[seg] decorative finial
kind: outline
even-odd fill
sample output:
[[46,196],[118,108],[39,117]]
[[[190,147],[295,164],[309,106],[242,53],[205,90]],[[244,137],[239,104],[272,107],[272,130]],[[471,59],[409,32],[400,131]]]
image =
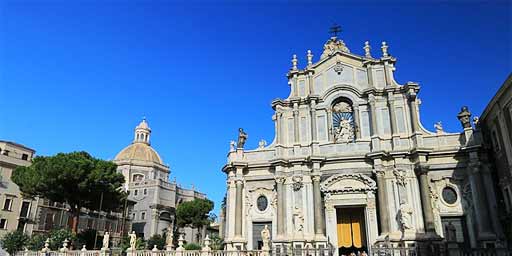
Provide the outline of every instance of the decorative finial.
[[388,53],[388,46],[386,42],[384,42],[386,41],[382,42],[382,46],[381,47],[382,51],[382,55],[383,57],[387,57],[389,56]]
[[312,65],[312,61],[313,55],[310,49],[309,51],[308,49],[307,54],[307,63],[308,67]]
[[295,54],[293,54],[292,61],[292,70],[297,70],[297,62],[298,64],[297,55]]
[[444,131],[441,121],[438,121],[438,122],[434,124],[434,127],[436,131],[436,135],[437,134],[439,135],[444,133]]
[[369,44],[369,41],[367,41],[366,40],[365,45],[363,48],[365,52],[365,57],[371,58],[371,54],[370,52],[371,48]]
[[331,27],[329,32],[332,34],[332,38],[337,38],[337,34],[341,32],[342,31],[341,26],[340,26],[335,23],[332,27]]
[[259,144],[258,149],[263,149],[267,144],[267,142],[263,139],[260,140],[258,146]]
[[461,109],[461,110],[457,116],[457,117],[461,123],[461,124],[464,129],[472,127],[470,121],[471,114],[467,106],[463,106]]

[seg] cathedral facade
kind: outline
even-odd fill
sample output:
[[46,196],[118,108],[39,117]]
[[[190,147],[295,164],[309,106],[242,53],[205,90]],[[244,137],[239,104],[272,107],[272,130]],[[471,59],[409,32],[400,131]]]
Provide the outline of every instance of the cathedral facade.
[[193,189],[189,189],[181,187],[175,182],[169,181],[170,171],[169,165],[165,165],[158,153],[151,147],[150,142],[151,129],[145,119],[135,128],[135,130],[133,142],[118,153],[114,161],[118,166],[118,171],[124,175],[125,179],[125,189],[129,195],[128,199],[135,202],[131,215],[132,225],[132,230],[136,232],[137,236],[147,239],[154,235],[177,231],[183,234],[186,240],[190,242],[199,242],[202,238],[203,232],[199,230],[187,227],[179,230],[175,226],[175,210],[179,203],[196,199],[206,199],[206,195]]
[[446,133],[439,122],[435,126],[435,131],[429,131],[420,122],[418,93],[421,87],[415,82],[398,83],[394,78],[396,60],[388,51],[388,46],[384,41],[380,48],[380,57],[373,57],[368,41],[364,44],[362,56],[352,53],[342,40],[332,36],[325,44],[320,58],[315,62],[311,51],[307,51],[305,68],[299,68],[297,56],[293,55],[292,66],[287,75],[291,94],[285,99],[273,100],[275,131],[274,141],[268,146],[262,141],[257,149],[248,150],[243,147],[248,136],[241,129],[237,145],[232,141],[227,164],[222,168],[227,177],[224,237],[227,249],[260,249],[262,245],[261,231],[267,226],[270,230],[273,250],[281,251],[291,248],[335,248],[335,255],[364,251],[380,243],[409,244],[448,241],[464,248],[489,247],[502,247],[503,234],[497,217],[495,192],[490,168],[482,147],[479,129],[472,121],[468,107],[463,107],[457,117],[462,125],[461,133]]

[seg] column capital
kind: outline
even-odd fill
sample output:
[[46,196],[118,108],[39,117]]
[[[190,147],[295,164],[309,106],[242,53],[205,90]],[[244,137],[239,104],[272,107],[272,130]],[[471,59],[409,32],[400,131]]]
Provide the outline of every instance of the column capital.
[[382,168],[378,168],[380,169],[375,169],[374,168],[373,173],[375,173],[376,176],[380,177],[384,177],[386,172],[386,169]]
[[312,181],[317,182],[319,182],[321,178],[322,177],[318,174],[313,175],[311,177]]
[[430,168],[430,166],[428,165],[419,165],[415,167],[416,176],[417,175],[422,175],[427,174]]
[[280,184],[284,184],[285,180],[286,182],[286,177],[282,176],[277,176],[276,178],[275,176],[276,183]]

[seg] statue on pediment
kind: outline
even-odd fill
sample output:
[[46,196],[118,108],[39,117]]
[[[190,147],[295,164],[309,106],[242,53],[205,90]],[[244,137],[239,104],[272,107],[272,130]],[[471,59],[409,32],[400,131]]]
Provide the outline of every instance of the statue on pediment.
[[342,40],[339,40],[335,37],[333,37],[327,41],[324,45],[323,50],[323,52],[321,56],[322,59],[328,56],[332,56],[334,54],[338,51],[343,52],[350,53],[349,49],[347,48],[345,44]]
[[243,149],[246,141],[248,137],[247,133],[244,132],[242,128],[239,128],[239,133],[237,145],[237,148],[242,149]]

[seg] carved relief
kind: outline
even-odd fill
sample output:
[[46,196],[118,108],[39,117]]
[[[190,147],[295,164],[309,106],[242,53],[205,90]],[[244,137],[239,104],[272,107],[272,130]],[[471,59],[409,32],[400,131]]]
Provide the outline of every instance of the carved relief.
[[355,133],[353,115],[353,111],[352,107],[348,102],[341,101],[337,103],[332,107],[333,119],[333,131],[335,142],[343,142],[347,143],[353,141],[355,137]]
[[295,191],[299,191],[303,186],[303,180],[302,176],[294,176],[292,178],[293,184],[292,184],[294,192]]
[[328,56],[330,56],[334,55],[337,51],[349,53],[350,52],[348,48],[347,48],[345,44],[342,40],[338,40],[338,39],[334,37],[330,39],[325,43],[323,48],[324,50],[321,56],[322,59]]
[[361,174],[341,174],[339,175],[334,175],[330,177],[321,184],[321,191],[325,193],[326,195],[344,193],[351,193],[373,191],[377,189],[375,181],[369,177],[365,175]]
[[302,232],[304,228],[304,216],[300,208],[296,207],[295,206],[293,214],[294,218],[293,219],[296,233],[297,232]]

